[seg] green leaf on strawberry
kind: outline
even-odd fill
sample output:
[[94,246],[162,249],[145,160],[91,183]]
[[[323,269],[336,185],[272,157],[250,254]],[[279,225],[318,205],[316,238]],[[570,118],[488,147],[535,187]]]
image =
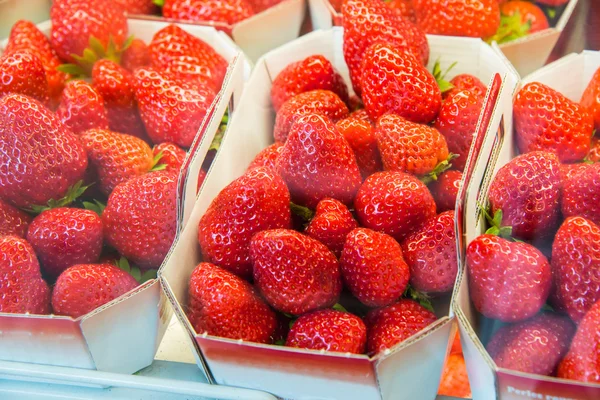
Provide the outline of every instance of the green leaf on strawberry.
[[314,212],[310,209],[306,207],[290,202],[290,208],[292,212],[292,214],[298,217],[307,223],[311,221],[314,216]]
[[136,265],[132,266],[129,262],[126,257],[122,257],[118,260],[115,260],[115,265],[120,269],[128,273],[141,284],[149,280],[156,279],[157,275],[157,270],[154,269],[148,270],[143,273],[141,271]]
[[153,4],[155,4],[157,6],[162,8],[164,6],[165,0],[152,0]]
[[426,294],[418,291],[410,285],[408,285],[403,295],[403,297],[409,298],[418,302],[422,306],[433,313],[435,311],[431,302],[431,298]]
[[55,208],[64,207],[68,206],[72,203],[84,193],[91,185],[84,186],[82,179],[68,189],[67,192],[63,198],[57,200],[53,199],[49,200],[46,205],[33,205],[29,208],[24,210],[37,215],[44,211]]
[[57,70],[68,74],[80,79],[90,77],[94,64],[99,60],[104,59],[108,59],[120,65],[122,53],[130,46],[134,39],[134,36],[129,36],[122,46],[118,47],[115,43],[111,35],[108,44],[105,49],[100,40],[93,36],[89,37],[89,47],[84,50],[82,55],[71,54],[72,58],[76,60],[76,64],[64,64],[57,67]]
[[492,217],[487,209],[483,206],[479,205],[491,227],[487,229],[485,233],[488,234],[502,237],[503,239],[518,241],[512,237],[512,226],[502,226],[503,213],[502,210],[497,210]]
[[501,15],[501,23],[496,33],[485,41],[491,44],[494,41],[500,44],[512,41],[528,35],[531,29],[531,22],[528,21],[524,23],[522,21],[522,17],[520,12],[516,11],[513,15],[509,16],[505,15]]
[[448,170],[452,167],[452,160],[458,157],[458,155],[453,153],[449,153],[447,159],[437,164],[433,171],[422,177],[420,179],[423,183],[428,184],[434,181],[437,181],[441,174]]
[[163,156],[163,152],[161,151],[153,157],[152,166],[150,169],[150,172],[159,171],[163,170],[167,168],[167,164],[159,164],[159,163]]
[[448,73],[456,66],[457,62],[452,63],[445,71],[442,71],[441,66],[439,59],[437,59],[434,65],[433,71],[433,75],[442,93],[449,91],[450,89],[454,88],[454,85],[445,79]]
[[85,201],[82,203],[85,209],[88,210],[92,211],[101,216],[106,206],[107,205],[97,200],[94,200],[94,203]]

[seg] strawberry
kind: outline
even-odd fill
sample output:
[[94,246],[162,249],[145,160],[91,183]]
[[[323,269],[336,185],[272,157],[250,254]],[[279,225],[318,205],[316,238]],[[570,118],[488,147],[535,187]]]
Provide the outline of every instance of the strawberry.
[[563,182],[562,213],[564,217],[576,216],[580,216],[590,220],[597,224],[600,224],[600,164],[592,164],[581,168],[580,172],[573,174],[573,176]]
[[333,66],[330,61],[321,55],[313,55],[303,60],[296,62],[290,64],[279,73],[273,81],[271,89],[271,99],[273,106],[276,112],[289,99],[301,93],[319,89],[333,91],[346,105],[349,102],[348,89],[342,77]]
[[54,114],[37,101],[29,97],[17,94],[10,94],[0,98],[0,163],[3,167],[0,176],[0,198],[18,207],[23,208],[38,204],[45,204],[51,199],[58,199],[65,195],[68,189],[83,177],[88,164],[85,150],[78,138],[67,129]]
[[164,0],[164,5],[162,11],[164,17],[179,20],[192,22],[207,21],[213,21],[232,25],[244,20],[255,14],[250,4],[247,0]]
[[258,167],[268,167],[275,171],[276,171],[276,164],[277,160],[283,149],[283,143],[279,142],[275,142],[258,153],[248,167],[247,170]]
[[334,93],[328,90],[314,90],[307,92],[301,93],[287,100],[279,109],[276,116],[274,131],[274,135],[275,141],[285,142],[294,123],[301,117],[307,114],[319,114],[328,117],[334,123],[348,116],[349,112],[347,107],[341,99]]
[[372,120],[376,120],[381,116],[387,113],[395,113],[413,122],[422,123],[428,123],[435,118],[441,108],[441,92],[434,77],[418,60],[409,53],[404,53],[401,48],[392,45],[388,43],[377,43],[367,48],[363,56],[361,65],[362,75],[360,79],[363,99],[367,112]]
[[358,317],[350,313],[330,309],[311,312],[303,315],[294,322],[287,337],[286,346],[305,349],[331,351],[358,354],[364,354],[367,336],[367,330],[362,320]]
[[207,174],[205,170],[201,169],[198,174],[197,189],[197,194],[199,193],[204,181],[206,178]]
[[198,227],[198,239],[203,259],[243,277],[248,278],[252,275],[252,267],[249,250],[251,237],[258,232],[268,229],[283,228],[291,228],[290,197],[289,192],[284,182],[273,170],[263,167],[258,167],[247,172],[241,177],[235,180],[222,190],[212,202],[207,210],[200,220]]
[[39,58],[29,51],[21,50],[17,50],[11,53],[7,53],[0,57],[0,97],[9,93],[19,93],[36,99],[45,104],[49,101],[49,89],[45,70],[42,63]]
[[569,0],[536,0],[537,2],[538,3],[553,7],[557,7],[565,4],[568,3]]
[[193,270],[189,284],[189,300],[187,312],[189,318],[195,331],[200,334],[206,333],[215,336],[261,343],[271,343],[276,327],[276,315],[260,297],[255,289],[247,282],[235,275],[210,263],[202,262]]
[[403,18],[415,23],[416,19],[414,11],[412,4],[412,0],[384,0],[384,4],[393,10]]
[[215,93],[208,87],[204,87],[199,91],[193,90],[179,84],[171,78],[155,70],[147,68],[139,68],[134,75],[134,89],[140,112],[150,138],[155,143],[171,142],[183,147],[190,147],[197,134],[207,111],[215,97]]
[[561,164],[560,168],[560,172],[561,182],[563,187],[568,179],[570,179],[577,174],[586,170],[589,168],[589,165],[585,163],[577,163],[575,164]]
[[142,140],[133,136],[100,129],[91,129],[81,134],[81,139],[88,154],[89,160],[98,174],[101,189],[104,194],[109,195],[117,185],[130,179],[144,174],[154,167],[153,153],[149,146]]
[[438,390],[438,396],[446,396],[460,398],[472,398],[465,360],[462,354],[451,354],[447,357]]
[[360,114],[354,113],[349,116],[337,122],[336,127],[338,131],[342,134],[354,152],[359,169],[363,178],[365,178],[374,173],[382,170],[383,167],[372,124],[367,120],[363,119],[366,113]]
[[531,319],[514,324],[504,326],[497,331],[487,345],[487,350],[498,367],[528,373],[543,375],[551,375],[555,370],[562,357],[567,353],[569,344],[575,332],[575,326],[568,318],[549,313],[544,313],[536,316]]
[[383,307],[397,301],[404,292],[409,282],[409,268],[404,259],[400,245],[391,236],[364,228],[358,228],[353,230],[347,235],[340,261],[342,275],[346,286],[359,301],[370,307]]
[[578,104],[570,100],[560,93],[540,83],[534,82],[525,85],[519,92],[514,103],[514,119],[517,144],[521,153],[532,151],[548,151],[557,154],[561,162],[575,162],[583,159],[590,149],[590,142],[593,130],[593,118],[585,109]]
[[79,264],[70,267],[60,274],[57,280],[52,293],[52,306],[55,314],[69,316],[73,318],[78,318],[115,299],[137,287],[138,283],[130,274],[110,264]]
[[[277,5],[283,1],[281,0],[248,0],[249,3],[254,12],[258,14],[268,9]],[[310,28],[309,32],[313,30],[311,29]]]
[[496,32],[500,25],[500,12],[497,0],[412,0],[417,22],[417,26],[428,34],[444,35],[449,36],[462,36],[484,38],[490,37]]
[[26,213],[0,199],[0,236],[7,235],[14,235],[23,238],[25,237],[29,224],[31,223],[32,217]]
[[418,230],[409,235],[402,243],[404,258],[410,269],[410,283],[417,291],[428,293],[446,293],[452,290],[458,272],[456,246],[456,236],[454,228],[454,211],[446,211],[429,220]]
[[459,171],[452,170],[444,172],[436,181],[434,181],[430,184],[429,188],[435,201],[438,212],[442,212],[455,209],[456,201],[462,180],[462,173]]
[[273,229],[259,232],[252,237],[250,244],[250,254],[252,261],[254,282],[270,305],[282,312],[294,315],[300,315],[315,310],[333,306],[338,300],[342,287],[339,265],[334,255],[325,245],[314,239],[292,230],[286,229]]
[[492,211],[495,215],[500,209],[502,213],[502,226],[512,226],[512,235],[525,240],[542,238],[552,235],[559,223],[560,213],[561,182],[560,177],[560,164],[557,157],[553,153],[539,152],[530,152],[516,157],[498,170],[490,186],[489,197]]
[[[375,131],[375,135],[383,163],[384,168],[389,171],[401,171],[416,175],[424,175],[433,171],[438,164],[448,158],[448,148],[443,136],[435,128],[412,122],[398,115],[390,113],[379,118]],[[365,95],[367,89],[365,85]]]
[[130,46],[122,53],[121,58],[121,65],[130,72],[134,72],[137,68],[144,67],[150,65],[150,54],[149,49],[145,42],[138,38],[134,38],[131,42]]
[[17,313],[50,314],[50,291],[48,286],[41,276],[39,264],[33,249],[27,241],[16,236],[6,235],[0,237],[0,313]]
[[550,265],[541,252],[531,245],[523,242],[512,242],[494,235],[485,234],[478,237],[468,245],[466,255],[470,295],[476,309],[486,317],[498,319],[504,322],[515,322],[524,320],[533,316],[539,311],[546,301],[550,292],[552,277]]
[[289,188],[292,199],[295,203],[311,208],[315,208],[319,201],[326,197],[331,197],[340,201],[345,204],[350,204],[362,181],[354,154],[345,139],[337,130],[331,120],[325,116],[314,114],[307,114],[298,118],[292,127],[287,141],[277,161],[277,170]]
[[469,90],[471,93],[481,97],[483,100],[485,97],[487,92],[487,88],[480,79],[473,75],[469,74],[459,74],[450,80],[451,85],[452,83],[453,88],[447,91],[442,94],[444,99],[448,98],[456,92],[464,90]]
[[401,299],[398,302],[386,307],[372,310],[366,315],[365,322],[368,330],[367,339],[367,351],[369,355],[374,355],[387,349],[390,349],[412,336],[437,320],[436,316],[430,311],[415,301],[408,299]]
[[337,200],[330,198],[325,198],[317,204],[316,211],[314,216],[306,228],[305,233],[309,236],[319,241],[324,244],[339,258],[343,249],[347,234],[358,227],[358,224],[346,206]]
[[549,28],[549,23],[546,16],[540,7],[535,4],[528,1],[518,0],[513,0],[503,3],[500,7],[502,18],[501,30],[504,23],[505,17],[515,16],[517,13],[520,18],[520,25],[526,25],[525,33],[529,34],[544,30]]
[[115,0],[115,2],[119,4],[124,9],[127,14],[144,14],[148,15],[157,14],[160,9],[154,4],[153,0]]
[[72,133],[79,134],[87,130],[95,128],[104,129],[108,129],[108,123],[107,112],[104,106],[104,100],[95,88],[87,82],[79,80],[75,80],[67,83],[65,87],[59,107],[56,113],[65,126],[71,129]]
[[176,145],[172,143],[165,142],[154,146],[152,149],[153,155],[156,159],[160,153],[162,155],[158,162],[165,165],[167,169],[171,169],[178,172],[182,167],[187,155],[187,152]]
[[430,218],[436,215],[436,208],[434,200],[426,186],[414,176],[398,171],[387,171],[374,174],[366,179],[358,191],[354,203],[354,207],[361,225],[370,229],[388,234],[400,242],[409,234],[417,229]]
[[583,93],[580,102],[581,106],[585,109],[592,115],[594,119],[595,129],[600,131],[600,68],[598,68],[591,79]]
[[552,265],[558,303],[564,308],[567,313],[577,323],[584,315],[600,298],[600,279],[595,272],[600,268],[600,248],[596,245],[600,239],[600,227],[593,222],[582,217],[569,217],[563,223],[557,232],[552,245]]
[[159,267],[167,254],[174,240],[177,229],[177,174],[170,171],[157,171],[133,178],[116,186],[110,196],[106,207],[102,215],[106,242],[129,260],[142,268],[150,269]]
[[593,163],[600,162],[600,140],[595,136],[594,136],[591,141],[591,146],[590,150],[587,155],[586,154],[585,160],[593,162]]
[[98,261],[102,250],[103,242],[103,230],[101,218],[93,211],[71,208],[61,208],[46,210],[34,218],[29,227],[27,234],[27,239],[34,249],[39,259],[43,269],[48,275],[54,278],[59,276],[65,269],[76,264],[91,263]]

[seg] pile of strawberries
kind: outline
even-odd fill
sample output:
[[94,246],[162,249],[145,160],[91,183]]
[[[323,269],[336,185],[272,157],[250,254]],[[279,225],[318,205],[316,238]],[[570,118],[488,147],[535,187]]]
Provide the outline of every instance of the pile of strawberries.
[[472,241],[467,248],[467,263],[470,295],[476,309],[486,317],[509,323],[497,331],[486,346],[497,366],[519,371],[587,382],[600,382],[599,348],[600,310],[600,167],[599,145],[593,131],[600,129],[600,68],[589,83],[579,103],[570,100],[562,94],[539,82],[528,83],[518,93],[514,106],[514,119],[516,144],[521,154],[499,169],[490,186],[488,219],[491,226],[487,233]]
[[139,283],[155,276],[175,237],[177,226],[177,182],[180,168],[208,109],[220,88],[228,65],[208,44],[172,24],[159,31],[148,45],[138,39],[128,38],[128,26],[124,11],[111,0],[56,0],[51,9],[52,28],[49,39],[31,22],[19,21],[12,28],[5,51],[0,60],[0,313],[58,314],[79,317],[135,288]]

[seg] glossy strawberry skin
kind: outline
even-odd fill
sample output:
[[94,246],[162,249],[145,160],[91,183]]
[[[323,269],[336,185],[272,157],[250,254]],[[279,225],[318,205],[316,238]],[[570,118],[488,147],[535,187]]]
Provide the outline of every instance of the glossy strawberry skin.
[[523,242],[510,242],[497,236],[485,234],[478,237],[468,245],[466,257],[468,273],[470,295],[476,309],[486,317],[498,319],[504,322],[515,322],[524,320],[533,316],[539,311],[546,301],[550,292],[552,281],[552,275],[550,265],[545,257],[535,247]]
[[367,335],[367,330],[362,320],[358,317],[349,313],[330,309],[324,310],[316,311],[303,315],[296,320],[291,328],[286,341],[286,346],[314,350],[322,350],[358,354],[364,353]]
[[455,209],[456,202],[462,179],[462,174],[460,171],[450,170],[445,172],[435,181],[430,184],[429,188],[437,206],[437,211],[441,213],[442,212]]
[[563,5],[567,3],[569,1],[567,0],[537,0],[538,3],[550,6],[554,6],[554,7]]
[[450,80],[450,82],[454,87],[448,91],[443,93],[443,98],[445,99],[449,97],[455,93],[464,90],[468,90],[472,93],[484,99],[486,95],[487,89],[486,85],[478,78],[476,76],[469,74],[459,74]]
[[250,255],[252,260],[254,282],[270,305],[282,312],[294,315],[299,315],[319,309],[333,306],[338,300],[342,287],[339,265],[333,253],[324,245],[318,241],[295,231],[287,229],[275,229],[262,231],[253,236],[250,245]]
[[162,164],[166,165],[168,169],[179,172],[185,161],[186,155],[187,157],[187,152],[176,145],[172,143],[165,142],[154,146],[152,149],[153,156],[156,157],[160,153],[162,153],[162,156],[158,162],[159,165]]
[[575,164],[561,164],[560,169],[561,182],[563,186],[563,190],[567,181],[577,174],[581,172],[585,171],[589,168],[588,164],[582,163],[577,163]]
[[[33,205],[45,204],[51,199],[59,199],[66,193],[67,189],[82,178],[88,165],[86,153],[79,139],[70,132],[51,111],[35,100],[25,96],[16,94],[10,94],[0,98],[0,165],[7,166],[0,176],[0,198],[18,207],[24,208]],[[18,154],[13,153],[15,149],[19,149]]]
[[596,130],[600,130],[600,67],[595,73],[583,93],[580,102],[581,106],[587,110],[593,117]]
[[317,204],[315,215],[306,228],[305,233],[309,236],[319,241],[324,244],[339,258],[343,249],[347,234],[358,227],[358,224],[346,206],[339,201],[331,198],[325,198]]
[[438,395],[460,398],[468,398],[472,397],[464,356],[462,354],[451,354],[447,357],[442,376],[438,390]]
[[558,92],[540,83],[535,82],[526,84],[518,93],[514,104],[514,119],[517,144],[521,153],[532,151],[546,151],[556,153],[562,163],[581,161],[589,151],[593,128],[593,118],[582,106],[568,99]]
[[196,333],[201,334],[206,333],[210,335],[261,343],[271,343],[276,327],[276,315],[260,297],[255,289],[247,282],[235,275],[210,263],[203,262],[198,265],[192,273],[189,284],[189,301],[187,313]]
[[591,147],[589,153],[586,155],[585,160],[595,163],[600,161],[600,140],[598,140],[598,138],[594,136],[591,141]]
[[434,119],[440,110],[442,97],[440,90],[433,75],[423,66],[417,58],[388,43],[377,43],[367,48],[363,56],[361,66],[362,74],[360,79],[362,92],[362,98],[366,109],[371,119],[375,120],[387,113],[394,113],[416,123],[429,123]]
[[163,9],[163,15],[167,18],[194,22],[205,21],[214,21],[232,25],[250,17],[255,14],[250,4],[245,0],[166,0]]
[[121,65],[127,70],[132,73],[138,68],[143,67],[150,65],[150,54],[148,46],[145,42],[138,38],[134,38],[129,47],[122,53],[121,60]]
[[416,19],[413,7],[412,6],[412,0],[391,0],[383,3],[393,10],[403,18],[408,20],[413,23],[415,23]]
[[283,149],[283,143],[279,142],[276,142],[271,145],[267,147],[257,154],[254,159],[250,164],[247,169],[248,170],[258,167],[266,167],[270,168],[274,171],[276,171],[276,164],[280,154]]
[[30,215],[0,199],[0,236],[7,235],[13,235],[21,238],[25,237],[28,227],[31,222],[32,218]]
[[527,1],[516,0],[512,0],[502,4],[500,7],[501,15],[512,16],[517,13],[519,13],[521,17],[521,23],[526,24],[528,23],[530,27],[527,34],[530,34],[550,28],[549,27],[549,23],[547,18],[542,9],[535,4]]
[[577,216],[582,216],[592,221],[597,224],[600,224],[600,164],[595,163],[582,168],[578,173],[574,173],[572,177],[564,181],[563,193],[561,209],[564,217]]
[[0,57],[0,97],[9,93],[19,93],[36,99],[47,105],[49,98],[49,90],[46,76],[46,72],[40,59],[31,52],[22,50],[18,50],[11,53],[6,53]]
[[376,172],[382,171],[383,167],[373,127],[369,121],[364,119],[364,115],[354,115],[355,113],[337,122],[336,127],[346,140],[354,152],[359,169],[363,178],[365,178]]
[[252,277],[252,266],[249,253],[251,237],[262,230],[281,228],[291,228],[290,197],[289,192],[284,182],[274,171],[264,167],[258,167],[247,172],[241,177],[232,182],[219,193],[200,220],[198,228],[198,239],[204,260],[210,262],[242,277],[247,278]]
[[87,82],[79,80],[75,80],[67,83],[63,92],[60,105],[57,111],[58,118],[75,134],[80,134],[86,130],[95,128],[102,129],[108,129],[108,119],[107,112],[104,106],[104,100],[95,88]]
[[387,234],[400,241],[436,214],[436,208],[434,200],[426,186],[414,176],[399,171],[387,171],[374,174],[367,178],[358,191],[354,203],[359,222],[364,227]]
[[152,0],[115,0],[116,3],[120,4],[127,14],[135,14],[150,15],[158,13],[159,9],[153,2]]

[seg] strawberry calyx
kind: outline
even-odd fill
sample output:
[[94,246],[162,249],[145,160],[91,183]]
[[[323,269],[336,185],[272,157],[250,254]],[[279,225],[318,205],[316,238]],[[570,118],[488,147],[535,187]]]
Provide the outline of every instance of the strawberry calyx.
[[220,125],[212,141],[208,151],[215,150],[213,151],[218,151],[220,147],[226,130],[229,122],[229,113],[227,109],[220,123]]
[[108,59],[120,65],[122,53],[130,46],[134,39],[133,35],[128,37],[122,46],[118,47],[111,36],[105,49],[103,45],[95,36],[90,36],[89,41],[89,47],[84,50],[82,55],[70,54],[78,63],[63,64],[57,67],[57,70],[68,74],[76,78],[83,78],[91,76],[93,66],[98,61],[102,59]]
[[163,156],[163,151],[160,151],[159,153],[155,155],[152,161],[151,167],[149,171],[150,172],[159,171],[163,170],[167,168],[167,164],[159,164],[159,163]]
[[102,215],[102,213],[106,207],[106,204],[103,203],[95,199],[94,198],[94,202],[88,202],[86,201],[82,202],[83,205],[86,210],[89,210],[94,212],[100,216]]
[[348,312],[346,308],[339,303],[337,303],[331,308],[337,311],[344,312]]
[[420,178],[421,181],[426,185],[434,181],[437,181],[441,174],[446,171],[450,169],[452,165],[451,161],[459,156],[453,153],[449,153],[448,157],[445,160],[438,163],[432,171]]
[[496,33],[491,37],[485,41],[490,44],[495,41],[500,44],[512,41],[528,35],[531,28],[531,22],[527,21],[523,24],[521,13],[517,11],[511,16],[503,14],[501,17],[501,23]]
[[307,224],[312,220],[315,214],[312,210],[304,206],[299,205],[292,202],[290,202],[290,207],[292,214],[298,217]]
[[49,210],[54,208],[65,207],[69,205],[79,198],[91,185],[84,186],[82,179],[68,189],[64,197],[57,200],[53,199],[49,200],[46,205],[33,205],[28,208],[24,209],[25,211],[36,215],[41,213],[44,211]]
[[157,6],[162,8],[164,6],[165,0],[152,0],[152,3]]
[[548,15],[549,19],[553,20],[554,19],[556,18],[557,14],[557,9],[554,7],[550,7],[546,9],[546,11]]
[[120,260],[115,260],[114,263],[115,266],[131,275],[137,281],[141,284],[149,280],[156,279],[157,275],[157,270],[152,269],[146,271],[142,273],[140,269],[136,265],[132,266],[126,258],[121,256]]
[[491,226],[487,229],[485,233],[488,234],[498,236],[508,240],[515,240],[512,236],[512,226],[502,226],[503,213],[500,209],[495,212],[492,217],[490,214],[485,208],[481,207],[486,219]]
[[439,59],[435,63],[433,69],[433,75],[439,87],[441,92],[444,93],[454,88],[454,85],[449,81],[445,79],[448,73],[456,66],[457,62],[452,63],[445,71],[442,71],[441,66]]
[[426,294],[422,292],[420,292],[410,285],[408,285],[404,293],[403,292],[403,297],[409,298],[417,302],[422,306],[433,313],[435,311],[431,302],[431,298]]

